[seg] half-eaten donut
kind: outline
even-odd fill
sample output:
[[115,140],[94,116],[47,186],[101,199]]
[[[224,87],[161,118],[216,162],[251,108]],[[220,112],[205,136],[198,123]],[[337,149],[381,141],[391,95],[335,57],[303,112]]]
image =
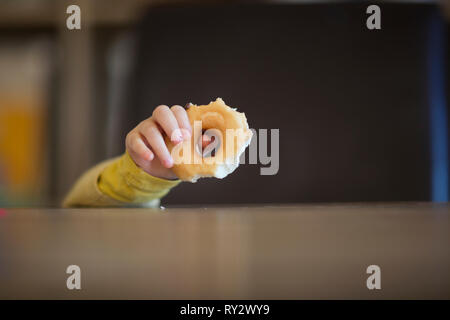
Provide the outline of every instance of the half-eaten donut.
[[[233,108],[227,106],[221,98],[217,98],[215,102],[211,102],[207,105],[191,105],[187,111],[190,122],[193,129],[191,139],[175,145],[171,141],[169,137],[166,137],[166,143],[174,161],[173,171],[181,180],[195,182],[202,177],[214,177],[222,179],[235,170],[239,165],[239,160],[241,155],[249,144],[252,136],[252,132],[249,128],[245,114],[237,111]],[[211,142],[205,147],[204,140],[206,135]]]

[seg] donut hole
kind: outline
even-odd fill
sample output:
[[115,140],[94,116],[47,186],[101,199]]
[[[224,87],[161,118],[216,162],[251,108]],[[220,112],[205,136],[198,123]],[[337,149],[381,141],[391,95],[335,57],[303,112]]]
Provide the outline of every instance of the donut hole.
[[215,157],[220,149],[222,143],[221,138],[221,133],[219,130],[211,128],[212,129],[202,129],[202,133],[197,142],[195,146],[195,150],[200,156],[204,158]]

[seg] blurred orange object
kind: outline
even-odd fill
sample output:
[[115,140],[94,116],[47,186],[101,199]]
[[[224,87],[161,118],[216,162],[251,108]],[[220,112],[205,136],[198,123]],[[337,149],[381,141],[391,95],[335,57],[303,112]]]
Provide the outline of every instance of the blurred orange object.
[[43,162],[44,158],[44,151],[42,150],[44,141],[44,127],[45,119],[44,108],[32,105],[39,102],[33,101],[27,101],[26,97],[11,99],[6,99],[0,95],[0,101],[1,105],[0,114],[0,163],[2,180],[6,183],[8,190],[14,194],[34,192],[30,189],[33,189],[38,185],[45,166]]
[[0,45],[0,68],[2,72],[0,76],[0,204],[13,205],[19,205],[35,203],[39,198],[39,203],[47,190],[47,153],[48,147],[46,130],[47,126],[48,83],[47,79],[49,54],[44,42],[33,40],[22,44],[13,43]]

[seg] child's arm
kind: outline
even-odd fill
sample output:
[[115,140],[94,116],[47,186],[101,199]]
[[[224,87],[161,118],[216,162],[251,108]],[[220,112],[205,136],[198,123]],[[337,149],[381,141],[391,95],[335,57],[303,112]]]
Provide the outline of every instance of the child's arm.
[[143,121],[136,127],[128,133],[125,143],[126,147],[126,153],[120,157],[99,164],[83,174],[66,197],[63,203],[63,207],[84,206],[98,207],[109,206],[154,206],[159,204],[159,199],[168,193],[170,189],[180,182],[170,168],[173,166],[173,160],[164,142],[163,134],[170,137],[173,142],[177,143],[190,138],[192,130],[185,109],[179,105],[171,108],[163,105],[156,108],[151,117]]

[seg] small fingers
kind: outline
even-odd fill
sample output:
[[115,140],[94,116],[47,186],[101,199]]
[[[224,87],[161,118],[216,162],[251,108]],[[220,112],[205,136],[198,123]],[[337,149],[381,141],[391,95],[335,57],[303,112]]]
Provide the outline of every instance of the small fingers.
[[126,140],[126,147],[135,162],[141,162],[141,160],[148,161],[153,160],[154,156],[153,152],[147,147],[144,141],[138,132],[132,131],[127,135]]
[[148,119],[141,123],[139,127],[139,131],[145,138],[150,146],[152,150],[158,157],[161,162],[165,167],[170,168],[173,166],[173,160],[166,146],[165,142],[161,133],[158,128],[157,124],[151,119]]
[[182,133],[178,125],[178,122],[171,110],[165,105],[159,105],[154,111],[152,115],[152,119],[158,124],[159,124],[168,137],[175,143],[181,142],[183,139]]
[[192,129],[188,116],[186,112],[185,108],[182,107],[178,105],[171,106],[171,110],[175,117],[181,130],[182,130],[184,140],[185,139],[189,139],[191,135]]

